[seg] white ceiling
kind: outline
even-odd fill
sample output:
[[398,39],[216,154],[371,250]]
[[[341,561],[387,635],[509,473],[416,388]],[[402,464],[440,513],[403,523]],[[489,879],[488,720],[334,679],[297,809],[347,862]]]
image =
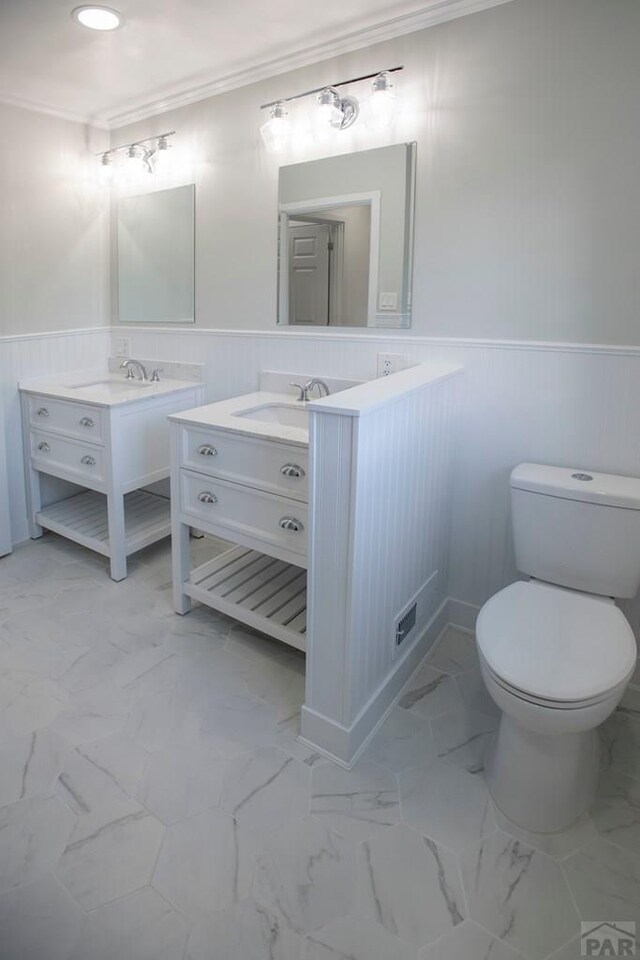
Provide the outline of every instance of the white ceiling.
[[70,16],[73,7],[88,0],[0,0],[0,99],[84,120],[90,119],[113,126],[244,83],[373,42],[509,0],[311,0],[162,0],[104,0],[125,15],[124,27],[109,33],[93,32],[77,24]]

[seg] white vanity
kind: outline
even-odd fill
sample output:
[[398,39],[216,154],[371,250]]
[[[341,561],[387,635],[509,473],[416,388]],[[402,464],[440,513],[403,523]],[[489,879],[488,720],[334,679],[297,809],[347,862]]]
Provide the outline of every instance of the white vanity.
[[[126,378],[123,372],[94,371],[82,374],[76,373],[52,379],[20,383],[30,536],[37,539],[47,528],[111,559],[111,579],[123,580],[127,573],[127,556],[170,534],[170,510],[167,498],[142,489],[169,476],[169,440],[166,416],[203,401],[203,388],[198,379],[164,379],[156,381]],[[43,474],[81,486],[83,491],[48,504],[43,503]],[[198,364],[193,376],[201,376]]]
[[[309,466],[307,405],[284,393],[264,390],[172,416],[172,490],[175,609],[182,614],[188,611],[192,597],[299,649],[306,649],[306,586]],[[234,543],[233,548],[191,572],[189,553],[189,528],[193,526]]]

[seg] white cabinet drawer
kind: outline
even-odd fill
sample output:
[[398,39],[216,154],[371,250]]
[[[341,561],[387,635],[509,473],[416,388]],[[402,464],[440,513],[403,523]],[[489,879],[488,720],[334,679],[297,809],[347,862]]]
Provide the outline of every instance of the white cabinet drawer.
[[210,478],[181,470],[181,510],[195,520],[211,524],[220,529],[220,535],[226,535],[233,540],[235,535],[274,546],[278,546],[306,558],[307,543],[307,508],[306,504],[217,479]]
[[244,435],[204,428],[183,428],[181,432],[181,465],[201,473],[304,501],[308,500],[308,449],[278,442],[265,441]]
[[57,432],[93,443],[104,443],[104,427],[103,412],[99,407],[49,398],[42,396],[33,395],[28,398],[29,421],[31,425],[37,429]]
[[33,430],[30,433],[30,447],[32,464],[35,469],[72,479],[83,485],[92,486],[105,480],[105,452],[103,447],[82,443],[43,431]]

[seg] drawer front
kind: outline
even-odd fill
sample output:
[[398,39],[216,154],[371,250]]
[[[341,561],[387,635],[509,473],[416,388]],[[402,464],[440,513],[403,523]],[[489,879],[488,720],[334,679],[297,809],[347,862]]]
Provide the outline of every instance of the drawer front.
[[205,521],[224,528],[232,540],[234,533],[282,547],[306,557],[307,539],[307,508],[306,504],[220,480],[212,479],[181,470],[181,509],[195,519]]
[[78,442],[42,431],[32,430],[30,436],[31,462],[34,468],[57,475],[62,473],[66,476],[71,476],[79,483],[102,483],[105,478],[105,453],[104,448]]
[[181,445],[182,453],[182,465],[207,475],[243,484],[279,495],[304,501],[308,500],[308,449],[276,442],[266,441],[221,431],[184,427],[182,433]]
[[86,440],[92,443],[104,443],[104,417],[101,408],[79,403],[62,401],[39,396],[29,396],[29,417],[30,423],[34,428],[57,432],[76,438]]

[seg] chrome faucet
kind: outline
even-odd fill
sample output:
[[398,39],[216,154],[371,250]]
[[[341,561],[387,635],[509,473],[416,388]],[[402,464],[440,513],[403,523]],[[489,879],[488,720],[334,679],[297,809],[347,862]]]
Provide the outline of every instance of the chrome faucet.
[[330,392],[329,388],[325,382],[316,378],[312,378],[304,384],[300,384],[292,381],[289,385],[297,388],[300,392],[300,393],[297,399],[301,402],[307,402],[309,399],[309,394],[316,386],[320,397],[324,396],[328,396]]
[[319,397],[328,396],[330,395],[330,390],[327,384],[323,380],[316,378],[312,378],[304,385],[308,397],[312,390],[317,387]]
[[127,369],[126,379],[135,379],[133,368],[137,368],[139,375],[138,379],[139,379],[145,382],[148,381],[147,371],[142,363],[135,359],[126,359],[121,362],[120,369]]

